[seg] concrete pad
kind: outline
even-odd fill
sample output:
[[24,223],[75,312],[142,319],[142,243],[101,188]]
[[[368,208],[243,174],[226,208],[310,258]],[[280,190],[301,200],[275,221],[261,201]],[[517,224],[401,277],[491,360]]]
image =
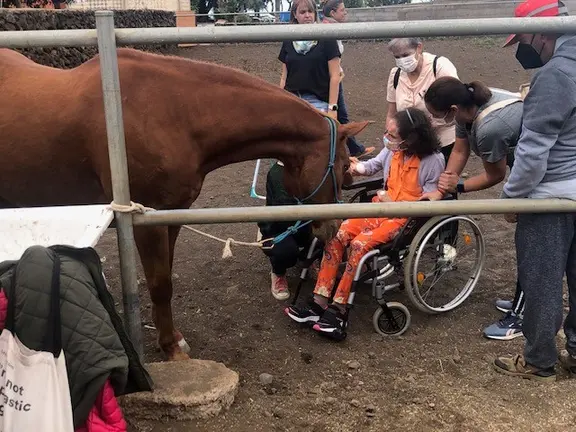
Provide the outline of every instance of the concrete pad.
[[231,406],[237,393],[239,382],[239,377],[238,373],[229,369],[222,364],[213,361],[193,359],[182,361],[151,363],[145,366],[154,381],[154,390],[150,392],[142,392],[126,395],[119,398],[120,404],[126,417],[131,419],[148,420],[166,419],[179,420],[189,420],[206,418],[218,415],[221,411],[226,410]]

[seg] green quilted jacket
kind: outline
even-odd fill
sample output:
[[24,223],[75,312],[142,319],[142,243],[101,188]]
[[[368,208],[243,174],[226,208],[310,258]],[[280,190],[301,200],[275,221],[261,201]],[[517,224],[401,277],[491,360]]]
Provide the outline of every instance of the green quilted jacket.
[[62,344],[65,355],[74,417],[74,424],[76,428],[84,424],[97,396],[108,377],[117,396],[134,392],[151,390],[152,381],[141,363],[123,327],[122,322],[114,307],[114,301],[107,289],[97,252],[91,248],[80,249],[66,246],[54,246],[50,247],[32,246],[26,250],[19,261],[7,261],[0,263],[0,284],[8,298],[11,279],[16,273],[16,286],[15,333],[26,346],[35,350],[41,350],[50,308],[49,301],[54,254],[58,254],[61,260],[60,295]]

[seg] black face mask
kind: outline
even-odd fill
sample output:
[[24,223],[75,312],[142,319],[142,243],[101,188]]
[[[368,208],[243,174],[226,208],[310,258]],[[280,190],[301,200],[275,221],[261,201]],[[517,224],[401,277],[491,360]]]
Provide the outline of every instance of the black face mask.
[[524,43],[519,43],[516,54],[516,58],[524,69],[533,69],[543,67],[544,63],[541,58],[541,54],[530,44]]

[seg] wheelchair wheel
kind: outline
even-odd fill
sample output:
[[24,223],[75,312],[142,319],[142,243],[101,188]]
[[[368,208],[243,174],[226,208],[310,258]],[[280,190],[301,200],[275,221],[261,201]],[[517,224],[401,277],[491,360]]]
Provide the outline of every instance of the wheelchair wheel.
[[381,307],[378,307],[373,314],[373,325],[376,332],[381,335],[386,336],[399,336],[406,332],[411,323],[411,315],[407,307],[400,303],[396,302],[387,302],[386,304],[390,311],[392,316],[390,317],[386,315]]
[[442,313],[455,309],[467,299],[474,289],[477,283],[485,261],[485,249],[484,240],[478,225],[473,220],[466,216],[436,216],[427,221],[417,233],[411,243],[406,261],[404,265],[404,282],[407,293],[414,306],[425,313],[434,314]]

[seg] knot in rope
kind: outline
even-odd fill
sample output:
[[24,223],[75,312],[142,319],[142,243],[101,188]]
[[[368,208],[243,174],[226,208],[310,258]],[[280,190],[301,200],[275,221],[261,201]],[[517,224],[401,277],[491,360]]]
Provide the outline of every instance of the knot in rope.
[[123,213],[136,213],[143,214],[149,211],[154,211],[155,209],[149,207],[145,207],[144,205],[130,201],[130,205],[124,205],[118,204],[113,201],[110,203],[110,207],[113,211]]
[[[182,225],[183,228],[225,244],[223,249],[222,258],[225,259],[233,256],[231,248],[232,244],[237,245],[250,246],[264,248],[264,243],[273,239],[267,239],[255,242],[248,242],[238,241],[232,238],[223,239],[194,228],[188,225]],[[142,204],[130,201],[130,205],[124,205],[118,204],[113,201],[109,205],[113,211],[121,213],[132,213],[143,214],[150,211],[156,211],[156,209],[142,205]]]
[[298,231],[299,227],[297,226],[292,226],[288,228],[286,230],[288,234],[296,234]]

